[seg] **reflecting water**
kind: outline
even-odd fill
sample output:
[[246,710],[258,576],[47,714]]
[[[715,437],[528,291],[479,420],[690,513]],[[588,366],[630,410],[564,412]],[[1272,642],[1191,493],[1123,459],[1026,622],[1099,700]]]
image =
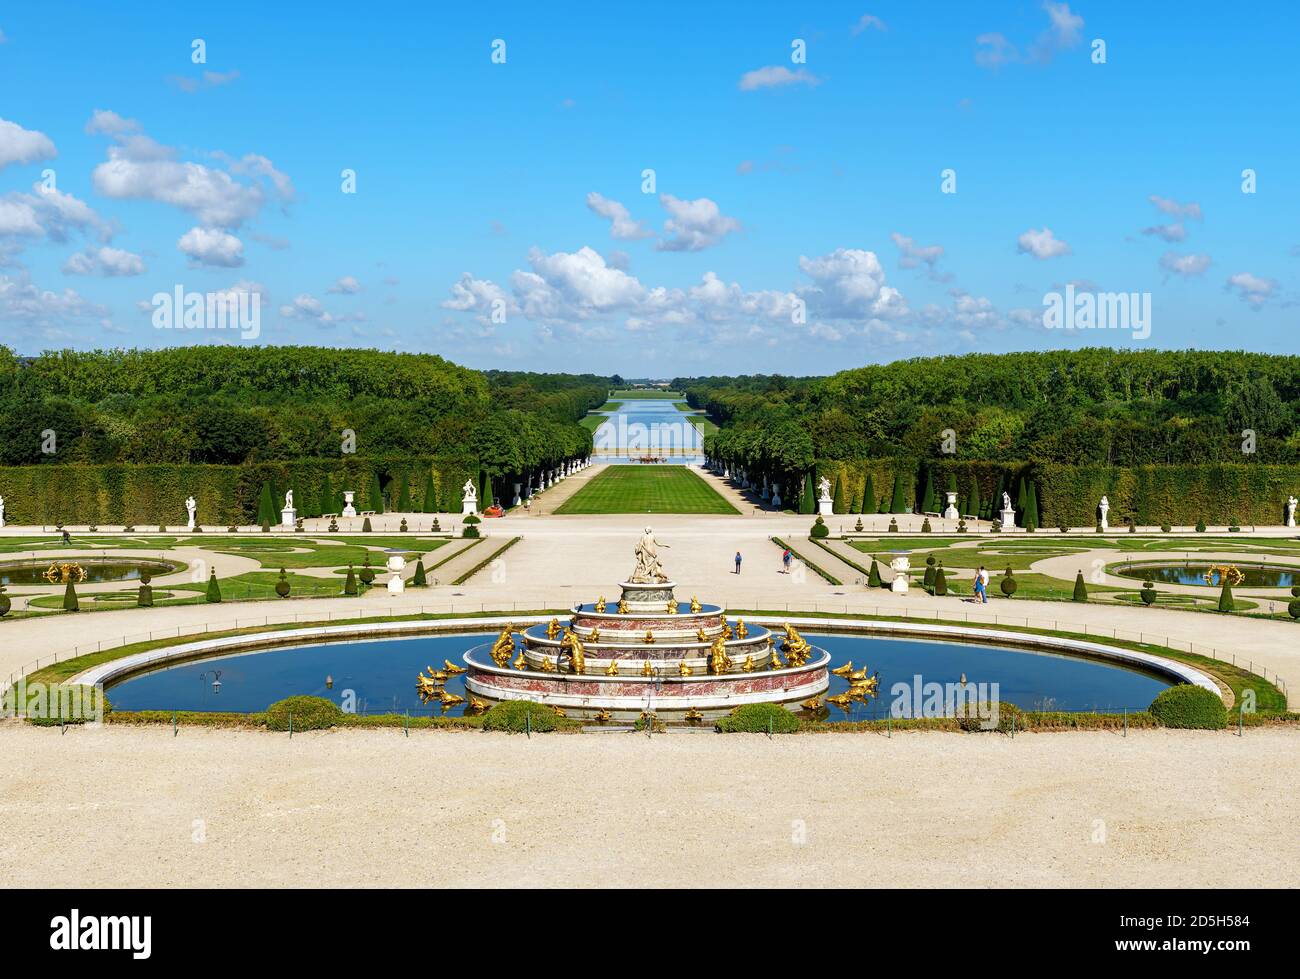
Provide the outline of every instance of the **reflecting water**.
[[[624,401],[596,430],[593,436],[595,455],[601,462],[637,462],[646,458],[665,457],[675,462],[702,463],[702,437],[698,428],[690,422],[687,414],[674,407],[674,399],[653,399]],[[684,400],[675,399],[684,405]]]
[[[1222,585],[1220,565],[1208,563],[1186,563],[1121,569],[1117,572],[1120,576],[1157,583],[1218,587]],[[1291,587],[1300,582],[1300,571],[1287,568],[1266,568],[1257,566],[1227,565],[1236,568],[1243,576],[1239,582],[1234,577],[1231,582],[1234,587]],[[1211,577],[1206,580],[1207,572]]]
[[[117,709],[260,711],[283,697],[302,694],[320,695],[342,705],[346,696],[354,697],[357,710],[370,713],[386,711],[429,713],[416,694],[415,677],[429,665],[441,670],[445,658],[460,666],[463,651],[496,637],[496,633],[330,644],[247,653],[179,665],[126,680],[110,689],[109,698]],[[808,635],[810,641],[831,653],[833,668],[852,660],[855,669],[879,674],[879,697],[865,705],[855,703],[848,716],[835,707],[832,720],[883,714],[898,695],[896,683],[910,688],[918,673],[922,683],[956,684],[963,674],[973,684],[999,684],[998,697],[1026,709],[1144,709],[1167,682],[1138,672],[1099,662],[1008,648],[922,640]],[[463,675],[448,679],[446,690],[465,697]],[[830,694],[844,692],[849,683],[832,674]],[[220,670],[220,692],[214,692],[212,681]],[[334,678],[332,690],[326,687],[326,676]],[[463,704],[447,712],[464,713]]]
[[93,583],[138,580],[143,572],[156,576],[167,574],[173,570],[171,565],[156,562],[90,561],[86,559],[64,558],[40,563],[25,563],[21,565],[0,566],[0,585],[36,585],[63,584],[61,578],[51,582],[43,576],[52,565],[79,564],[87,572],[84,579],[73,579],[80,583]]

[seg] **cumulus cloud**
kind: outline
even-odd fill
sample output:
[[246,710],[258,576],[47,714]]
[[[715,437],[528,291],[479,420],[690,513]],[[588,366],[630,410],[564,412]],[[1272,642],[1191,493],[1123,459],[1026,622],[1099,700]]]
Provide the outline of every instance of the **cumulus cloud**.
[[1258,276],[1247,271],[1230,275],[1225,285],[1226,291],[1233,292],[1253,309],[1259,309],[1274,296],[1278,283],[1272,279]]
[[628,210],[622,203],[605,197],[597,192],[590,192],[586,199],[587,207],[594,213],[605,219],[610,221],[610,236],[617,240],[635,240],[653,236],[653,232],[645,227],[642,223],[633,219]]
[[710,199],[683,200],[668,194],[660,194],[660,203],[670,216],[663,225],[667,237],[656,246],[661,251],[699,251],[716,244],[728,234],[740,230],[740,221],[722,214],[718,205]]
[[108,135],[112,136],[139,132],[141,127],[137,120],[125,118],[111,110],[95,109],[85,128],[86,133],[94,135]]
[[917,245],[913,239],[894,231],[890,236],[900,253],[898,267],[906,269],[918,268],[924,264],[927,268],[927,274],[932,278],[938,278],[935,265],[945,252],[942,245],[922,246]]
[[1152,226],[1142,229],[1142,234],[1148,236],[1156,236],[1167,242],[1176,243],[1185,240],[1187,232],[1185,226],[1181,221],[1169,224]]
[[1199,276],[1204,273],[1211,263],[1210,255],[1200,254],[1178,254],[1169,250],[1161,257],[1159,264],[1161,268],[1170,273],[1185,277]]
[[977,36],[975,59],[978,65],[994,70],[1010,63],[1045,64],[1051,61],[1059,51],[1076,46],[1082,40],[1083,18],[1071,11],[1067,3],[1048,0],[1041,5],[1048,18],[1048,27],[1022,51],[1019,47],[1000,32],[987,32]]
[[26,164],[55,157],[57,153],[54,143],[43,133],[33,130],[28,130],[13,122],[0,117],[0,170],[11,164]]
[[[316,296],[309,294],[300,294],[290,303],[279,306],[279,314],[286,319],[313,322],[319,326],[328,327],[347,322],[358,323],[366,320],[365,314],[357,312],[340,315],[330,313]],[[354,327],[354,335],[364,335]]]
[[346,294],[351,295],[356,294],[362,291],[362,287],[358,280],[352,276],[342,276],[326,289],[327,293],[334,294]]
[[855,36],[859,35],[870,29],[872,29],[882,32],[887,31],[887,26],[879,17],[869,14],[863,14],[850,31]]
[[1199,203],[1191,202],[1184,204],[1172,199],[1164,198],[1158,195],[1150,195],[1149,200],[1154,207],[1162,213],[1180,220],[1185,219],[1191,219],[1199,221],[1203,219],[1202,209]]
[[90,318],[101,319],[108,315],[105,307],[88,301],[73,289],[69,288],[59,292],[41,289],[32,283],[27,272],[23,271],[16,276],[0,275],[0,323],[15,323],[31,328],[37,327],[56,328],[74,321]]
[[108,247],[86,249],[70,256],[61,269],[65,274],[76,275],[110,277],[123,277],[143,274],[146,270],[143,259],[138,255],[126,250]]
[[753,91],[768,88],[777,88],[801,84],[815,87],[822,81],[802,67],[794,71],[782,66],[767,66],[744,73],[737,84],[740,91]]
[[178,241],[177,248],[188,257],[193,264],[222,267],[238,267],[244,264],[243,244],[240,239],[218,228],[194,227],[184,234]]
[[[97,110],[89,125],[112,136],[114,143],[108,148],[108,159],[95,167],[91,178],[96,191],[112,199],[154,200],[187,212],[205,226],[235,229],[256,215],[273,195],[284,201],[293,199],[293,183],[264,157],[250,153],[237,161],[219,153],[213,157],[227,164],[225,169],[178,159],[176,151],[131,128],[121,129],[121,117],[106,110]],[[237,181],[236,176],[249,178],[249,182]]]
[[45,190],[40,182],[34,185],[31,193],[11,192],[0,198],[0,238],[44,238],[56,243],[66,242],[74,232],[93,236],[105,242],[112,238],[112,229],[89,205],[70,194],[66,194],[54,189]]
[[1039,260],[1049,259],[1071,253],[1071,248],[1065,241],[1056,238],[1050,228],[1045,227],[1041,229],[1030,229],[1018,236],[1018,252],[1028,254]]

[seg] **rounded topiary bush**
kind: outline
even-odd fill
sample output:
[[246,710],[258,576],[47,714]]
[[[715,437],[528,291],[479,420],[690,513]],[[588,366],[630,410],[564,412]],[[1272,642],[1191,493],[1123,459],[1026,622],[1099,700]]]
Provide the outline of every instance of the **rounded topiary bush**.
[[1288,605],[1288,612],[1293,618],[1300,619],[1300,585],[1291,587],[1291,594],[1294,598]]
[[344,712],[332,702],[324,698],[306,695],[288,697],[270,705],[265,712],[266,726],[271,731],[289,731],[291,717],[293,731],[315,730],[332,728],[343,718]]
[[830,532],[823,518],[818,515],[810,532],[810,537],[816,539],[820,539],[828,537]]
[[1018,588],[1018,581],[1013,577],[1012,570],[1009,566],[1000,582],[1000,589],[1007,598],[1011,598],[1015,593]]
[[274,587],[275,593],[281,598],[286,598],[289,596],[291,589],[290,583],[288,582],[285,569],[282,567],[279,573],[279,578]]
[[1156,600],[1157,594],[1152,581],[1145,581],[1139,593],[1142,601],[1146,606],[1152,605]]
[[1203,519],[1198,519],[1198,520],[1195,526],[1195,532],[1202,533],[1206,532],[1206,525]]
[[767,733],[770,727],[772,733],[794,733],[800,729],[800,721],[793,713],[777,705],[760,703],[743,705],[735,709],[729,715],[718,720],[715,725],[715,730],[720,733]]
[[1207,689],[1191,684],[1180,684],[1162,691],[1151,703],[1149,711],[1163,726],[1173,728],[1204,729],[1223,729],[1227,723],[1227,710],[1221,698]]
[[[4,586],[0,584],[0,618],[9,613],[11,606],[11,601],[9,597],[4,594],[5,590]],[[1300,604],[1300,603],[1292,603],[1295,604]]]
[[552,708],[533,701],[506,701],[495,705],[487,711],[483,718],[483,729],[491,731],[503,731],[515,733],[523,733],[528,730],[535,732],[551,732],[557,728],[559,718]]
[[996,724],[992,723],[994,706],[987,703],[972,706],[968,712],[955,717],[959,730],[970,732],[991,731],[1010,733],[1014,723],[1017,728],[1023,728],[1023,723],[1020,719],[1021,712],[1017,706],[1010,702],[1000,702],[996,705],[997,715]]

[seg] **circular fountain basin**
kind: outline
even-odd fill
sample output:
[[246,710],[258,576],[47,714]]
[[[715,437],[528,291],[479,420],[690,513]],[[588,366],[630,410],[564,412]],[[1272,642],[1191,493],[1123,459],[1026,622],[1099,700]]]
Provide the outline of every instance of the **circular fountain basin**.
[[1244,576],[1241,582],[1234,582],[1233,587],[1278,588],[1288,588],[1300,583],[1300,567],[1265,564],[1236,564],[1229,562],[1191,562],[1130,563],[1114,569],[1114,573],[1122,577],[1159,584],[1170,584],[1218,588],[1223,584],[1220,575],[1216,570],[1211,576],[1211,580],[1207,581],[1204,575],[1213,568],[1225,565],[1237,568]]
[[60,578],[52,582],[43,577],[51,565],[78,564],[86,571],[86,577],[77,581],[78,584],[88,584],[139,580],[142,575],[146,573],[154,577],[170,574],[184,566],[167,561],[149,560],[124,560],[120,558],[69,557],[39,561],[5,562],[0,564],[0,585],[11,586],[44,586],[65,584]]

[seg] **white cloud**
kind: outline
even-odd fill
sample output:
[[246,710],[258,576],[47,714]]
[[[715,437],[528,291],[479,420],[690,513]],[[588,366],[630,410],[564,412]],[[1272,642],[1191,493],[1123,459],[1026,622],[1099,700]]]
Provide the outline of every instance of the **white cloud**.
[[1167,242],[1176,243],[1186,239],[1186,227],[1181,221],[1175,223],[1153,226],[1142,229],[1142,234],[1148,236],[1156,236]]
[[1048,18],[1048,26],[1022,53],[1019,47],[1000,32],[987,32],[977,36],[975,60],[980,66],[995,69],[1009,63],[1045,64],[1051,61],[1059,51],[1075,46],[1082,40],[1083,18],[1071,11],[1067,3],[1048,0],[1041,5]]
[[243,245],[241,240],[233,235],[216,228],[194,227],[184,234],[178,241],[177,246],[180,251],[188,256],[193,264],[224,267],[238,267],[244,264]]
[[617,240],[635,240],[653,236],[653,232],[645,227],[641,222],[634,220],[625,206],[618,201],[606,198],[602,195],[594,191],[587,194],[586,205],[592,212],[610,221],[610,236]]
[[73,232],[92,235],[105,242],[112,238],[112,230],[89,205],[70,194],[62,193],[56,189],[44,190],[39,182],[33,185],[33,193],[11,192],[0,198],[0,237],[46,238],[57,243],[66,242]]
[[722,214],[717,204],[710,199],[682,200],[668,194],[660,194],[660,202],[669,215],[664,227],[667,238],[656,245],[659,251],[699,251],[716,244],[729,233],[740,230],[740,221]]
[[1030,229],[1018,236],[1018,252],[1030,254],[1037,259],[1042,260],[1065,255],[1071,253],[1071,248],[1065,241],[1056,238],[1050,228],[1045,227],[1041,229]]
[[18,323],[30,327],[57,327],[73,321],[92,317],[98,319],[107,315],[107,310],[102,306],[89,302],[71,288],[58,292],[40,289],[31,282],[28,273],[24,271],[15,276],[0,275],[0,323]]
[[146,269],[143,259],[138,255],[126,250],[108,247],[86,249],[70,256],[61,269],[65,274],[110,277],[136,276],[144,273]]
[[44,134],[38,131],[25,129],[16,123],[0,118],[0,169],[13,163],[26,164],[55,157],[57,153],[54,143]]
[[793,71],[783,66],[766,66],[761,68],[744,73],[739,81],[738,86],[741,91],[752,91],[768,88],[784,87],[799,84],[814,86],[820,84],[821,80],[803,68]]
[[1200,254],[1189,254],[1181,255],[1168,250],[1161,258],[1159,262],[1160,267],[1170,273],[1185,277],[1198,276],[1205,272],[1211,263],[1210,255]]
[[1004,64],[1018,60],[1019,56],[1017,49],[1003,34],[995,32],[987,32],[976,37],[977,48],[975,57],[976,63],[983,67],[992,68],[997,68]]
[[346,294],[351,295],[356,294],[362,291],[362,287],[358,280],[352,276],[343,276],[333,284],[327,288],[327,293],[334,294]]
[[190,93],[231,84],[241,76],[238,69],[223,73],[207,70],[200,76],[196,78],[181,76],[170,76],[168,81],[184,92]]
[[906,304],[899,290],[885,285],[884,271],[875,253],[867,250],[840,248],[831,253],[813,258],[800,256],[799,267],[814,283],[812,287],[798,291],[807,302],[810,315],[832,319],[853,319],[867,317],[891,318],[906,313]]
[[140,125],[136,120],[125,118],[111,110],[95,109],[91,118],[86,125],[85,130],[88,134],[119,135],[140,132]]
[[463,273],[460,279],[450,287],[451,298],[440,303],[442,308],[463,312],[474,312],[476,321],[485,326],[492,326],[492,315],[499,308],[508,313],[517,311],[518,307],[512,298],[497,284],[489,280],[476,279],[469,273]]
[[[287,319],[314,322],[319,326],[332,327],[340,323],[360,323],[366,320],[365,314],[357,312],[340,315],[331,314],[317,298],[310,294],[300,294],[289,304],[281,305],[279,309],[280,315]],[[354,326],[354,335],[363,337],[364,333]]]
[[1181,203],[1175,200],[1151,194],[1148,199],[1157,210],[1180,221],[1184,219],[1203,220],[1203,213],[1200,204],[1196,202]]
[[942,245],[922,246],[916,245],[913,239],[893,231],[891,238],[899,251],[900,255],[898,264],[900,268],[908,269],[917,268],[923,264],[927,266],[932,277],[936,275],[935,268],[937,261],[944,255],[944,249]]
[[1277,289],[1277,282],[1271,279],[1258,276],[1248,272],[1243,272],[1230,275],[1224,287],[1230,292],[1235,291],[1238,297],[1254,309],[1258,309],[1271,299]]
[[882,32],[887,31],[887,26],[880,18],[872,14],[863,14],[858,21],[853,27],[851,31],[854,36],[860,35],[869,29],[873,29]]

